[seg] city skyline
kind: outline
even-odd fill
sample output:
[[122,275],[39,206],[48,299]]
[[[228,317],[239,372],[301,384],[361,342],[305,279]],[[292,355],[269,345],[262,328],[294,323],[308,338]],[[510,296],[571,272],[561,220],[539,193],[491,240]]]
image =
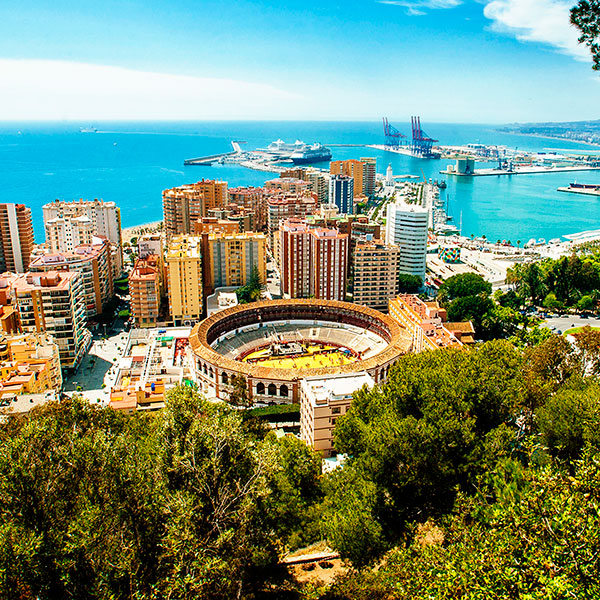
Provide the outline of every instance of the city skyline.
[[32,0],[18,5],[0,7],[0,73],[0,112],[5,120],[193,120],[197,119],[372,120],[385,113],[394,119],[419,112],[438,122],[509,122],[595,119],[600,91],[600,76],[592,71],[588,49],[577,44],[577,31],[569,25],[570,2],[563,0],[369,0],[306,2],[294,0],[275,6],[259,0],[236,0],[228,3],[226,11],[217,0],[164,2],[158,1],[121,3],[111,0],[101,5],[81,5],[70,0]]

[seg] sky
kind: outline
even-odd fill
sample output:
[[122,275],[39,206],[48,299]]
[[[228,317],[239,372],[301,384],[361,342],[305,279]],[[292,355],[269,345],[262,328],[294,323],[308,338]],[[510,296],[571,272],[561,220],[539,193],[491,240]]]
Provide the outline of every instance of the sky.
[[569,9],[576,0],[168,0],[22,0],[0,3],[0,120],[68,120],[72,121],[257,119],[288,120],[375,120],[386,114],[391,120],[408,120],[408,115],[419,114],[429,122],[499,123],[600,119],[600,73],[592,71],[588,50],[577,43],[577,32],[569,23]]

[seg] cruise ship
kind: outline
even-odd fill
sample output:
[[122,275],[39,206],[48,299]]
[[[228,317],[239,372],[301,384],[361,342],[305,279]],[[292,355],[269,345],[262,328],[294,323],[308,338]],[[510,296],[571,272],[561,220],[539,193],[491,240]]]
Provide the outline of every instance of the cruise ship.
[[290,157],[294,164],[302,164],[322,162],[331,160],[332,154],[329,148],[325,147],[319,143],[311,145],[306,145],[303,147],[296,150]]

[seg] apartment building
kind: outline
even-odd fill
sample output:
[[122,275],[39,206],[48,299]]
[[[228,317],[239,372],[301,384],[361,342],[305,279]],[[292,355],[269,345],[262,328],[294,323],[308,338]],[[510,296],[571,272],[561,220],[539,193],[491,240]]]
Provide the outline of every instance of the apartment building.
[[23,273],[27,271],[34,244],[34,235],[31,214],[31,210],[23,204],[0,203],[0,273],[7,272]]
[[175,326],[183,325],[188,326],[200,320],[203,312],[203,290],[201,244],[201,238],[193,236],[175,236],[169,243],[166,256],[166,267],[169,304],[169,311]]
[[46,244],[49,251],[53,253],[72,252],[76,247],[84,245],[91,245],[94,236],[107,239],[111,244],[113,279],[119,278],[123,270],[121,219],[120,209],[114,202],[95,199],[90,201],[81,199],[77,201],[66,201],[56,200],[43,206],[43,216],[46,235]]
[[161,303],[164,292],[164,265],[162,254],[145,254],[143,258],[138,258],[129,276],[130,310],[136,328],[155,327],[160,313]]
[[447,322],[447,312],[436,301],[428,302],[423,301],[417,295],[405,294],[389,300],[389,314],[411,333],[413,352],[420,352],[424,350],[432,350],[445,347],[460,347],[475,343],[473,326],[471,322],[461,322],[457,323]]
[[349,250],[348,236],[333,229],[309,227],[305,221],[296,218],[284,221],[280,224],[279,239],[282,293],[291,298],[315,297],[319,299],[344,300],[347,282],[347,265]]
[[354,180],[352,177],[345,175],[331,175],[329,182],[329,203],[338,207],[340,213],[345,214],[353,214],[354,210]]
[[397,295],[400,257],[400,247],[386,244],[381,240],[371,239],[357,242],[351,259],[352,287],[352,299],[354,303],[370,307],[383,312],[387,312],[389,300]]
[[291,177],[280,177],[265,182],[265,188],[268,190],[279,190],[295,194],[304,194],[310,192],[311,184],[304,180]]
[[62,378],[59,349],[51,337],[44,333],[24,333],[9,335],[0,333],[0,399],[27,394],[38,394],[50,390],[60,391],[62,387]]
[[312,167],[294,167],[283,171],[279,174],[281,178],[290,178],[299,179],[310,183],[310,191],[314,192],[317,196],[319,204],[327,204],[329,196],[329,184],[330,174]]
[[195,221],[202,217],[206,217],[210,209],[225,206],[228,202],[227,182],[204,179],[196,183],[181,186],[163,191],[163,205],[164,229],[168,238],[179,235],[192,234]]
[[92,244],[75,247],[72,252],[48,253],[37,257],[30,264],[30,273],[47,273],[53,271],[67,271],[78,272],[81,276],[87,319],[103,313],[103,307],[114,297],[114,287],[111,245],[108,240],[94,237]]
[[[255,231],[265,231],[267,226],[267,212],[266,197],[278,190],[272,190],[268,191],[261,187],[238,187],[229,189],[229,203],[234,204],[238,207],[243,207],[248,213],[253,215],[253,225],[251,229]],[[241,227],[240,231],[250,230]]]
[[267,226],[270,246],[277,260],[279,257],[278,244],[279,238],[278,234],[280,221],[281,222],[294,217],[302,218],[314,213],[318,207],[318,200],[316,194],[311,192],[303,194],[281,194],[269,197],[267,200]]
[[261,233],[248,232],[244,233],[231,233],[220,232],[208,234],[203,240],[203,259],[208,268],[206,272],[207,278],[205,282],[206,294],[212,294],[217,287],[238,287],[248,284],[253,268],[257,268],[262,281],[265,282],[266,272],[266,236]]
[[371,389],[375,384],[373,379],[367,372],[344,375],[318,376],[301,379],[300,390],[300,436],[302,440],[325,458],[331,457],[336,454],[333,444],[333,432],[338,418],[346,413],[351,408],[352,394],[366,386]]
[[62,368],[72,369],[77,367],[91,343],[91,333],[85,328],[86,314],[82,279],[80,273],[68,271],[52,271],[45,273],[27,273],[19,276],[11,284],[11,293],[15,304],[19,311],[22,327],[25,332],[47,332],[53,338],[59,349]]

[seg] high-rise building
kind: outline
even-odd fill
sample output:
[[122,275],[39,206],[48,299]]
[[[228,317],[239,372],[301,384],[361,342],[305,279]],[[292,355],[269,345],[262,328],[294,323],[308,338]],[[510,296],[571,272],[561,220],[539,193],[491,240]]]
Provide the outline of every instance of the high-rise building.
[[228,199],[227,182],[224,182],[204,179],[196,183],[185,185],[163,191],[163,203],[164,229],[168,237],[193,233],[193,226],[198,218],[206,217],[209,209],[226,206]]
[[105,238],[93,238],[93,244],[76,247],[73,252],[48,253],[37,257],[30,263],[30,273],[47,273],[53,271],[70,271],[80,273],[83,289],[85,305],[88,319],[103,312],[103,307],[114,297],[113,271],[111,261],[111,244]]
[[300,438],[307,444],[326,458],[335,454],[333,443],[333,432],[337,419],[349,410],[352,400],[353,393],[365,387],[372,388],[376,383],[367,372],[350,374],[308,377],[301,380],[300,389]]
[[370,307],[383,312],[387,312],[389,299],[395,297],[398,291],[398,282],[400,255],[400,247],[392,245],[387,245],[380,240],[366,240],[356,242],[351,261],[352,285],[352,299],[354,303]]
[[329,182],[329,204],[335,204],[341,213],[346,214],[352,214],[354,211],[353,203],[354,195],[354,180],[352,177],[345,175],[331,175]]
[[15,272],[20,273],[25,272],[28,268],[34,244],[34,235],[30,209],[22,204],[16,204],[0,203],[0,273],[7,272]]
[[280,223],[279,238],[281,281],[281,291],[286,297],[295,298],[308,298],[313,294],[311,252],[311,243],[310,228],[303,219],[291,218]]
[[269,240],[274,256],[278,259],[279,256],[278,247],[279,236],[278,235],[280,222],[293,217],[303,218],[317,211],[318,201],[316,194],[312,193],[300,194],[284,193],[268,197],[267,202],[267,221]]
[[261,233],[213,233],[207,235],[207,252],[203,254],[203,261],[208,264],[207,274],[208,280],[205,284],[206,293],[212,294],[215,288],[235,286],[239,287],[247,284],[254,268],[257,268],[262,282],[265,282],[266,268],[265,250],[266,244],[266,236]]
[[332,161],[330,164],[330,173],[333,175],[345,175],[354,178],[354,197],[367,196],[373,194],[375,190],[376,172],[376,158],[362,158],[359,160],[353,159],[338,161]]
[[425,282],[428,229],[428,210],[420,205],[398,203],[389,203],[387,207],[386,232],[386,242],[400,247],[400,255],[399,272],[418,276]]
[[[272,191],[267,191],[263,188],[251,187],[237,187],[229,190],[229,203],[234,204],[238,207],[244,207],[245,210],[253,214],[253,230],[258,231],[266,231],[267,223],[267,214],[266,197],[274,192]],[[247,230],[241,227],[240,231]],[[274,190],[275,194],[278,191]]]
[[46,273],[28,273],[21,275],[12,282],[11,289],[15,304],[19,310],[22,327],[25,332],[46,332],[51,335],[59,348],[62,368],[76,369],[91,343],[91,333],[85,328],[86,316],[84,293],[81,275],[77,272],[65,271],[61,272],[51,271]]
[[163,256],[163,249],[162,236],[159,234],[149,234],[151,235],[146,235],[138,239],[138,256],[140,259],[144,259],[151,255],[155,255],[162,258]]
[[304,181],[310,183],[310,191],[314,192],[318,198],[319,204],[327,204],[329,195],[329,173],[313,167],[294,167],[283,171],[279,174],[281,178],[290,178],[299,179]]
[[344,300],[347,280],[348,242],[348,235],[339,233],[336,229],[312,228],[300,219],[291,219],[280,223],[279,239],[282,292],[287,296],[293,298],[311,297],[330,300]]
[[205,233],[225,233],[230,234],[239,233],[240,231],[239,222],[213,217],[205,217],[199,219],[195,222],[193,231],[194,235],[199,236]]
[[94,225],[90,218],[86,215],[74,217],[58,217],[51,219],[45,223],[46,237],[46,246],[49,252],[53,253],[68,252],[73,251],[75,247],[91,244],[95,234]]
[[363,165],[363,184],[362,191],[363,195],[368,196],[374,194],[376,185],[376,167],[377,159],[374,157],[361,157],[360,160]]
[[349,255],[349,242],[348,235],[339,233],[336,229],[316,228],[311,230],[312,262],[314,271],[314,297],[318,299],[336,300],[345,301],[347,282],[347,270]]
[[159,315],[164,288],[163,274],[164,270],[163,258],[162,254],[146,254],[143,258],[139,258],[129,276],[129,286],[131,315],[134,320],[135,326],[139,328],[152,327],[156,326]]
[[190,325],[201,319],[203,310],[203,292],[201,242],[200,237],[184,236],[176,236],[170,240],[166,256],[166,267],[169,304],[169,311],[175,325]]
[[[120,209],[114,202],[95,199],[91,200],[83,200],[77,201],[66,201],[56,200],[43,206],[43,215],[46,234],[46,243],[50,251],[55,253],[72,251],[78,246],[91,244],[90,233],[98,237],[104,237],[111,243],[113,276],[116,279],[121,275],[123,268],[121,221]],[[87,217],[88,221],[80,217]]]

